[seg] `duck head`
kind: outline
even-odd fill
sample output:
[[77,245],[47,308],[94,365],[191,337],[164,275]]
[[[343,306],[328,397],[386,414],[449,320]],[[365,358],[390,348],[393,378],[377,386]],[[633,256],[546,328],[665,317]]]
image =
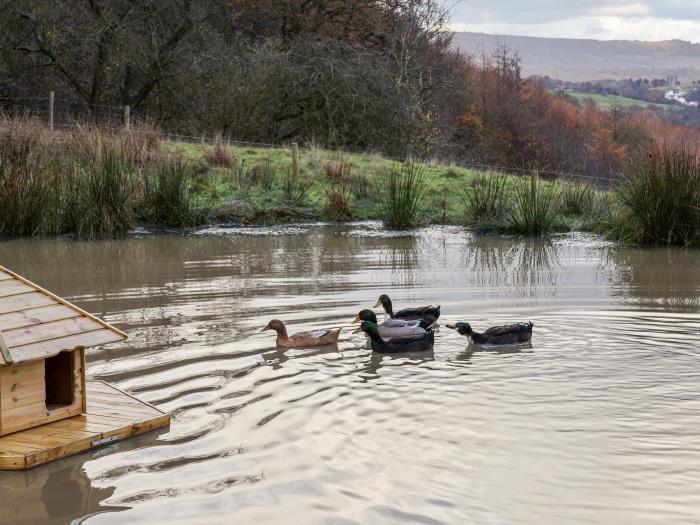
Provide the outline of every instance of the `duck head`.
[[377,325],[373,323],[367,321],[363,321],[358,329],[353,333],[365,332],[372,340],[381,340],[381,337],[379,333],[379,329]]
[[372,310],[366,309],[360,312],[353,321],[353,324],[360,323],[363,321],[366,321],[374,324],[378,324],[376,314]]
[[465,336],[470,336],[474,333],[469,323],[463,322],[459,322],[453,325],[447,324],[446,327],[452,329],[456,330],[460,335]]
[[279,320],[275,319],[269,322],[261,331],[262,332],[269,330],[273,330],[279,333],[286,333],[286,328],[283,322]]
[[393,311],[392,302],[388,295],[384,294],[379,297],[378,302],[374,305],[374,309],[382,306],[385,311],[389,316],[393,316]]

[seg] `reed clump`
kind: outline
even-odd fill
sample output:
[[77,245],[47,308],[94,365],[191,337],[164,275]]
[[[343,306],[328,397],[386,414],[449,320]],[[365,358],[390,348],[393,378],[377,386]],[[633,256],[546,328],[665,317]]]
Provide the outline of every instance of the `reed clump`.
[[462,201],[465,207],[467,224],[488,223],[497,223],[503,219],[508,207],[508,176],[498,173],[487,173],[475,176],[470,185],[462,194]]
[[155,225],[182,228],[199,226],[207,222],[211,209],[206,203],[197,202],[191,191],[192,182],[198,173],[198,169],[186,160],[178,156],[163,158],[149,169],[145,181],[141,210],[142,217],[148,222]]
[[379,184],[379,205],[381,218],[385,226],[392,229],[409,229],[417,226],[420,221],[420,206],[426,191],[426,184],[424,166],[420,163],[410,159],[399,165],[392,165],[382,177]]
[[623,181],[616,194],[621,208],[612,228],[613,235],[626,242],[647,245],[677,245],[686,246],[700,243],[700,159],[697,153],[684,147],[674,149],[663,146],[651,145],[645,155],[632,159],[626,166]]
[[506,215],[506,231],[523,235],[539,236],[548,234],[557,229],[559,222],[558,208],[560,200],[560,187],[555,183],[544,184],[540,183],[538,174],[534,171],[529,181],[520,181],[515,186],[514,196]]
[[564,185],[561,194],[561,205],[560,210],[564,215],[581,217],[590,215],[593,211],[595,202],[596,194],[595,188],[589,183],[580,183],[568,183]]
[[180,159],[174,159],[162,153],[157,133],[151,128],[109,134],[93,127],[78,127],[71,133],[58,134],[49,131],[40,123],[30,118],[0,119],[0,236],[37,236],[73,234],[83,238],[113,237],[122,235],[133,229],[139,216],[157,225],[186,226],[198,224],[207,219],[206,207],[195,203],[191,190],[194,169]]

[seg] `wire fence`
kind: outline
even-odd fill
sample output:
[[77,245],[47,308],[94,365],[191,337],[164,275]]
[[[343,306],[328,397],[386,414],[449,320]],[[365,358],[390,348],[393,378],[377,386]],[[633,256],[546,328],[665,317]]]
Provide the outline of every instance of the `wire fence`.
[[[289,149],[291,144],[235,140],[228,137],[224,138],[205,134],[190,134],[161,131],[149,125],[150,119],[129,107],[101,104],[87,105],[83,102],[72,99],[55,98],[52,93],[49,97],[0,98],[0,116],[10,117],[1,120],[0,130],[8,131],[7,124],[13,121],[12,117],[30,117],[38,119],[55,131],[68,132],[87,126],[96,127],[107,132],[118,133],[127,130],[131,133],[157,135],[161,140],[184,143],[214,145],[222,141],[231,146],[272,149]],[[534,168],[541,177],[547,179],[589,184],[599,189],[610,190],[617,184],[617,178],[612,175],[607,177],[545,169]],[[493,163],[477,162],[462,158],[453,158],[446,163],[462,168],[482,173],[505,173],[516,176],[530,176],[533,168],[510,166]],[[381,158],[400,162],[405,161],[408,156],[403,157],[380,154]],[[303,152],[319,148],[315,146],[308,145],[299,147]],[[354,153],[340,150],[332,150],[334,154],[349,155]],[[434,164],[445,164],[444,159],[434,159],[428,162]]]

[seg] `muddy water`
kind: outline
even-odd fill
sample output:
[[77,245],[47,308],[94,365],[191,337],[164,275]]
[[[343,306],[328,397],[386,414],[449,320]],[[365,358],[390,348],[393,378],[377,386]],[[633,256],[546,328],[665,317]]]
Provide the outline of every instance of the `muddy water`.
[[[341,229],[317,226],[266,230],[213,230],[190,236],[147,236],[114,242],[16,241],[0,243],[0,262],[129,331],[130,341],[90,353],[89,376],[111,382],[174,414],[171,428],[24,473],[0,473],[0,523],[75,523],[469,524],[686,524],[700,521],[700,303],[700,252],[617,249],[593,237],[566,236],[547,242],[472,237],[458,229],[427,229],[410,236],[392,237],[367,224]],[[389,293],[397,306],[438,302],[443,304],[443,322],[466,319],[478,328],[502,321],[533,320],[536,332],[531,347],[498,352],[473,349],[458,335],[441,329],[434,352],[396,357],[374,356],[346,329],[337,348],[280,351],[260,328],[273,316],[287,321],[292,330],[345,325],[360,308],[373,304],[381,292]]]

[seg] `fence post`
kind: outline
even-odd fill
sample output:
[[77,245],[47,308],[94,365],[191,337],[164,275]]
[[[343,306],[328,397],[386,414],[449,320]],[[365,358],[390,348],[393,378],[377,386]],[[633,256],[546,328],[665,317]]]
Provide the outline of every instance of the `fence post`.
[[129,105],[125,105],[123,109],[123,122],[125,130],[129,131],[130,129],[130,107]]
[[292,158],[293,164],[292,162],[293,177],[296,182],[299,178],[299,152],[298,143],[292,143],[292,152],[293,160]]
[[55,96],[54,91],[51,91],[49,97],[49,104],[48,125],[50,130],[53,131],[54,129],[54,106]]
[[536,209],[538,205],[538,171],[533,168],[531,172],[531,191],[532,205],[535,210],[536,214]]

